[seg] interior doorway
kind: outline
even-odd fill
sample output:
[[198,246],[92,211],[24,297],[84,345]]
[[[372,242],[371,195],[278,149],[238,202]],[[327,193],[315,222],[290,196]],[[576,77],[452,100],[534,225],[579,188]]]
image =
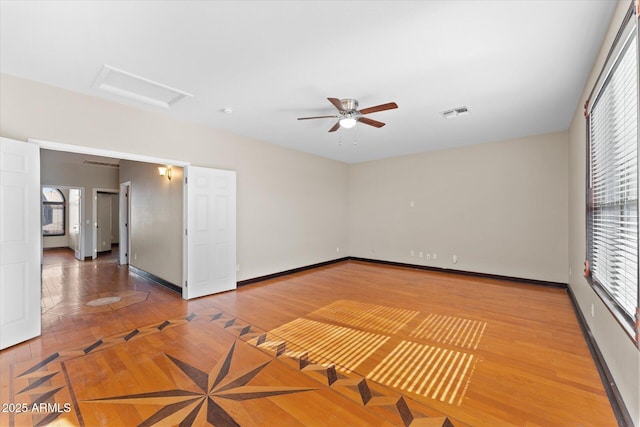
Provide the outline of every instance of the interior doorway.
[[120,184],[119,205],[119,220],[120,224],[119,235],[119,265],[128,265],[129,263],[130,242],[129,227],[131,207],[130,204],[130,196],[131,180]]
[[84,260],[82,224],[82,189],[78,188],[71,188],[69,191],[69,195],[68,206],[69,212],[68,216],[69,220],[69,246],[74,252],[74,257],[79,260]]
[[110,254],[113,246],[118,246],[120,234],[119,231],[119,190],[115,189],[93,188],[93,245],[92,259],[96,259],[100,255]]
[[[132,233],[127,243],[132,249],[129,260],[137,260],[136,268],[181,289],[184,300],[235,288],[236,284],[236,172],[191,166],[190,162],[166,160],[120,152],[58,143],[40,140],[27,139],[44,149],[147,163],[166,165],[183,168],[184,181],[180,179],[179,192],[173,192],[174,197],[178,193],[182,202],[177,215],[174,208],[179,204],[174,202],[163,208],[173,214],[159,219],[162,225],[179,225],[178,239],[173,235],[157,244],[159,236],[164,238],[166,233],[155,233],[154,227],[146,227],[154,232],[134,238]],[[135,176],[143,183],[142,189],[147,191],[148,195],[171,194],[167,189],[172,175],[166,175],[156,167],[136,170],[141,173]],[[93,217],[92,222],[93,260],[98,257],[98,220],[97,216],[98,192],[118,194],[121,189],[117,188],[94,188],[92,196]],[[202,231],[203,236],[189,236],[187,223],[191,223],[193,231]],[[156,212],[151,203],[141,208],[143,220],[147,211]],[[167,259],[167,249],[173,250],[176,256],[168,256],[172,264],[168,266],[160,261]],[[135,241],[142,242],[140,248],[146,252],[141,256],[134,247]],[[139,218],[135,214],[136,203],[130,203],[131,214],[130,219]],[[197,292],[186,292],[188,286],[195,285],[194,281],[198,283]],[[162,179],[168,179],[162,188],[158,186],[158,176]],[[105,248],[107,240],[101,235],[101,250]],[[197,244],[198,237],[204,240],[206,244]],[[187,178],[188,170],[192,171],[194,177]],[[136,198],[139,188],[136,183]],[[129,224],[132,229],[137,224]],[[109,232],[109,237],[113,238],[113,233]],[[121,216],[112,214],[111,218]],[[149,199],[142,198],[143,203]]]

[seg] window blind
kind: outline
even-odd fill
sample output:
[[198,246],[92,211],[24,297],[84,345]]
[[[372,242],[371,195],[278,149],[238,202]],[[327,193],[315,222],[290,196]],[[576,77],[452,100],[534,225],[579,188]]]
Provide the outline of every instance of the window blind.
[[634,31],[628,31],[626,39],[619,40],[621,47],[608,73],[599,87],[589,113],[589,202],[587,222],[590,266],[592,279],[605,290],[626,315],[633,319],[638,304],[638,93],[637,38]]

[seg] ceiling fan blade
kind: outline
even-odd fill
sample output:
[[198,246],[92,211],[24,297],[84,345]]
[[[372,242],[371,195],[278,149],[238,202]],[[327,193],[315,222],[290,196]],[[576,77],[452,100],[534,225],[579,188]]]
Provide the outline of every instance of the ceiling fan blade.
[[336,122],[334,126],[328,131],[330,132],[334,132],[339,129],[340,125],[340,121]]
[[323,116],[307,117],[297,118],[297,120],[306,120],[313,119],[330,118],[335,118],[338,116],[332,115],[326,115],[328,116]]
[[336,98],[327,98],[338,110],[342,112],[347,111],[344,107],[340,99]]
[[389,103],[383,104],[367,108],[360,110],[361,115],[362,114],[368,114],[381,111],[393,109],[398,108],[398,106],[395,102],[391,102]]
[[381,127],[385,126],[385,123],[374,120],[369,118],[364,117],[360,117],[359,116],[358,121],[368,125],[373,126],[377,128],[381,128]]

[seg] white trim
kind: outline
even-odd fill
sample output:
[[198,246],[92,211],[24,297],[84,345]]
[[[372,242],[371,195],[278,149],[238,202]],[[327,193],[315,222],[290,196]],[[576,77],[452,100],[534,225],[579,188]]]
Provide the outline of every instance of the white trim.
[[59,143],[51,141],[29,138],[27,138],[27,142],[34,143],[40,146],[41,149],[70,152],[91,155],[143,162],[149,163],[166,164],[182,167],[191,165],[190,162],[172,159],[167,159],[131,153],[127,153],[103,149],[76,145]]

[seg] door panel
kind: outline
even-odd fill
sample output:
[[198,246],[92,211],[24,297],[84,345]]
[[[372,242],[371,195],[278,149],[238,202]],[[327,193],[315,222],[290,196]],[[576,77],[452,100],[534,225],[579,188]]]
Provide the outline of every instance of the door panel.
[[185,236],[186,262],[185,286],[183,290],[183,298],[189,299],[237,288],[236,287],[236,189],[235,172],[189,166],[184,168],[187,181],[185,186],[187,231]]
[[69,232],[70,248],[74,250],[76,259],[83,260],[84,258],[80,245],[82,237],[81,232],[81,189],[70,189],[69,192],[68,208],[69,212]]
[[128,254],[129,252],[129,226],[130,198],[129,191],[131,182],[120,184],[119,205],[119,246],[120,244],[119,261],[120,265],[129,265],[129,260]]
[[97,252],[99,253],[111,250],[112,218],[112,203],[111,194],[101,193],[97,193]]
[[41,258],[41,211],[39,147],[34,144],[0,138],[0,350],[39,335],[41,331],[40,309],[41,289],[40,262]]

